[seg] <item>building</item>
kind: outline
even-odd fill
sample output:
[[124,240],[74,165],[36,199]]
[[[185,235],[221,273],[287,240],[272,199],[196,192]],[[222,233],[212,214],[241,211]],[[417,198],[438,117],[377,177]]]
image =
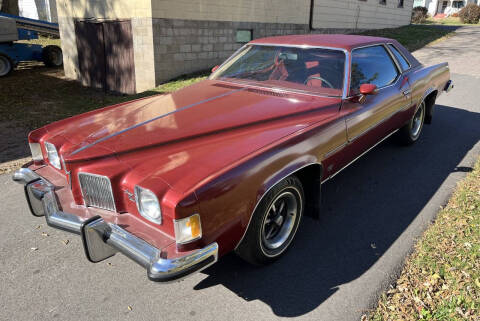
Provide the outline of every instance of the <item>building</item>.
[[432,16],[436,16],[437,14],[446,15],[450,15],[459,11],[469,3],[474,3],[480,5],[480,0],[414,0],[414,7],[422,6],[428,8],[428,13]]
[[130,93],[143,91],[180,75],[207,69],[222,62],[244,43],[251,39],[274,35],[299,34],[311,32],[320,33],[348,32],[356,30],[397,27],[410,23],[413,0],[205,0],[80,0],[58,2],[58,15],[66,76],[80,81],[87,86],[100,87],[115,91]]

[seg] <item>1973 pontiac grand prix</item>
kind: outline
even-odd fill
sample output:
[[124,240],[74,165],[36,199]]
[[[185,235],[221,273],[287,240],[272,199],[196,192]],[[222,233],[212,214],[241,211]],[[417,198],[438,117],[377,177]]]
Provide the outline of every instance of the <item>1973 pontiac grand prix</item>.
[[447,62],[426,68],[395,40],[352,35],[298,35],[259,39],[246,44],[212,73],[208,79],[168,95],[155,96],[100,109],[47,125],[30,133],[28,137],[33,160],[15,173],[12,179],[25,185],[25,193],[32,215],[45,217],[48,225],[81,235],[88,260],[98,262],[120,252],[147,269],[149,279],[162,282],[179,279],[213,264],[222,255],[232,251],[253,264],[267,264],[279,258],[291,244],[303,215],[318,215],[321,185],[391,134],[395,134],[398,141],[408,145],[418,140],[424,123],[431,123],[436,97],[453,87]]

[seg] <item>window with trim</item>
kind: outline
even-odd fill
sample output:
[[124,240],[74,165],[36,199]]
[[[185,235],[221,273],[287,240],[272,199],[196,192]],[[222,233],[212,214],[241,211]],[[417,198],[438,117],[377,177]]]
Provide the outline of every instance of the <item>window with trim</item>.
[[248,30],[237,30],[236,33],[236,42],[239,43],[247,43],[251,41],[252,39],[252,30]]
[[398,8],[403,8],[404,6],[404,0],[398,0]]
[[388,45],[391,51],[400,65],[403,71],[407,70],[410,68],[410,64],[406,59],[399,51],[396,47],[391,44]]
[[391,84],[395,81],[399,74],[395,64],[390,55],[386,50],[382,44],[374,46],[357,49],[352,52],[351,81],[350,82],[350,94],[353,95],[357,94],[361,84],[374,84],[379,88],[387,86]]
[[379,0],[379,4],[384,5],[386,5],[386,3],[387,5],[386,0]]

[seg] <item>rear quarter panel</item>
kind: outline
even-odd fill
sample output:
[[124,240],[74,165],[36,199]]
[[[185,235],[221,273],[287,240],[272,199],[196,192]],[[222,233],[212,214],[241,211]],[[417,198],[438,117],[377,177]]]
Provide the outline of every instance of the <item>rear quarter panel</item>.
[[421,65],[411,71],[408,75],[412,91],[412,101],[417,105],[427,96],[431,93],[435,91],[437,92],[437,97],[442,93],[444,88],[446,84],[450,78],[450,70],[447,62],[427,67]]

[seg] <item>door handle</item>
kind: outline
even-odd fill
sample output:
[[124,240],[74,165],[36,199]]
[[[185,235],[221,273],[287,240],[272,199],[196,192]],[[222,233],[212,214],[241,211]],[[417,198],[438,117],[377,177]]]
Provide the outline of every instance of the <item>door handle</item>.
[[412,91],[410,90],[412,89],[408,89],[404,91],[403,90],[403,95],[406,96],[410,95]]

